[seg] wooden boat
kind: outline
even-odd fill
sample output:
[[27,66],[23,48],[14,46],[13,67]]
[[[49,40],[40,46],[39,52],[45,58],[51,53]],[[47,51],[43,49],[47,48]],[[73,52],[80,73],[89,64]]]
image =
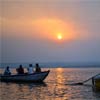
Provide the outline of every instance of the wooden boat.
[[32,74],[28,74],[26,73],[27,74],[23,74],[9,75],[0,75],[0,79],[1,81],[12,82],[43,82],[43,81],[48,75],[50,71],[49,69],[48,71],[38,72]]
[[92,81],[94,90],[99,91],[100,91],[100,75],[97,76],[92,79]]

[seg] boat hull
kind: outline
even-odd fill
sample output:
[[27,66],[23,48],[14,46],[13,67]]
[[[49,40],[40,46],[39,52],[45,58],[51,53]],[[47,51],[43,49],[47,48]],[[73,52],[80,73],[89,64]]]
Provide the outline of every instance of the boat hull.
[[96,77],[93,79],[93,87],[96,91],[100,91],[100,76]]
[[13,75],[1,75],[0,78],[1,81],[12,82],[43,82],[44,80],[48,75],[50,71],[43,71],[45,72],[40,72],[31,74],[27,74]]

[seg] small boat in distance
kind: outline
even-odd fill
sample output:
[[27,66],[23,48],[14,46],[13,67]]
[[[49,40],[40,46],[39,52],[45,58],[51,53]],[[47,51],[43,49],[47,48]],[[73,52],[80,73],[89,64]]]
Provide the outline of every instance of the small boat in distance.
[[28,73],[23,74],[9,75],[2,75],[4,74],[0,75],[0,81],[11,82],[43,82],[44,80],[48,75],[50,71],[49,69],[48,71],[38,72],[36,72],[32,74],[26,74]]

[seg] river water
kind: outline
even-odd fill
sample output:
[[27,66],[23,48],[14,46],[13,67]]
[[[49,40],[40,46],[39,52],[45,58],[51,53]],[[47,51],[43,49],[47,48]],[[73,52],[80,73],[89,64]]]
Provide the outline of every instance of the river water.
[[[41,70],[46,70],[50,69],[50,73],[46,79],[45,78],[44,83],[36,83],[38,84],[30,83],[10,83],[0,82],[0,100],[100,100],[100,93],[98,92],[93,91],[92,86],[91,80],[83,85],[69,85],[73,83],[81,82],[91,77],[92,76],[97,74],[100,73],[100,68],[44,68]],[[15,73],[15,71],[16,70],[12,69],[13,73]],[[1,68],[0,72],[2,73],[3,68],[2,70]]]

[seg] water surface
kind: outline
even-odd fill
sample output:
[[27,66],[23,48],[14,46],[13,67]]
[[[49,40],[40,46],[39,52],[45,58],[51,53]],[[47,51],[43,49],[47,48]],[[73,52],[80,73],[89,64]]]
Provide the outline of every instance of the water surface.
[[[91,81],[88,82],[84,85],[65,85],[68,84],[79,82],[81,82],[100,72],[100,68],[44,68],[41,70],[46,70],[50,69],[51,71],[49,75],[44,82],[44,83],[39,84],[29,83],[10,83],[0,82],[0,100],[100,100],[100,93],[94,92],[91,85]],[[15,70],[12,69],[13,73],[15,73]],[[3,71],[1,70],[0,70],[1,72]]]

